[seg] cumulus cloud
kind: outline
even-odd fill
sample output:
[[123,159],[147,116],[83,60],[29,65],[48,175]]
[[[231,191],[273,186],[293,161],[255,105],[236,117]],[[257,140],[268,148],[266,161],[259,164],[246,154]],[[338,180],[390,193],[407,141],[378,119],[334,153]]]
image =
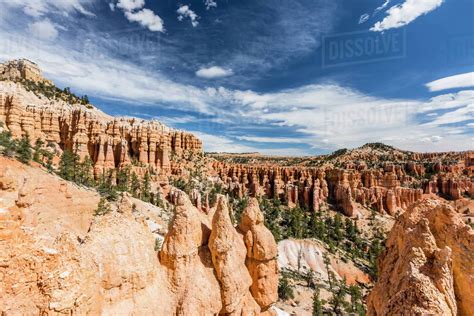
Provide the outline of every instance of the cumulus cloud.
[[213,67],[206,68],[202,68],[197,71],[196,72],[196,76],[203,78],[210,79],[226,77],[234,75],[232,69],[226,69],[216,66],[211,66]]
[[150,9],[144,8],[145,4],[145,0],[119,0],[116,7],[121,9],[124,13],[125,17],[131,22],[136,22],[154,32],[165,32],[163,20]]
[[189,18],[193,27],[195,27],[199,24],[197,20],[198,20],[199,16],[192,10],[190,8],[188,5],[183,5],[179,7],[177,11],[178,15],[178,19],[179,21],[183,21],[184,18]]
[[207,10],[208,10],[214,7],[214,8],[217,7],[217,2],[214,0],[204,0],[204,5],[205,5]]
[[370,30],[375,31],[382,31],[394,28],[398,28],[406,25],[412,22],[417,18],[430,12],[434,10],[443,4],[444,0],[405,0],[403,3],[393,6],[387,11],[388,16],[386,16],[383,20],[376,23]]
[[434,92],[435,91],[440,91],[450,89],[463,88],[470,87],[474,86],[474,72],[460,74],[443,78],[427,83],[426,85],[430,91]]
[[143,0],[119,0],[117,4],[117,7],[125,11],[133,11],[141,9],[145,6],[145,1]]
[[55,25],[48,19],[44,19],[44,20],[34,22],[29,24],[28,27],[29,30],[35,37],[46,40],[53,40],[57,38],[58,34],[58,30],[57,30]]

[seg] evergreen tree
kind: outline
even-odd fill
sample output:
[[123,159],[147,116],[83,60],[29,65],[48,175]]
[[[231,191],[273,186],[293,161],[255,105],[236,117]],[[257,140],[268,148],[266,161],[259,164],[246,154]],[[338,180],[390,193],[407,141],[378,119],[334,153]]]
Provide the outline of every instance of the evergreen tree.
[[352,285],[348,287],[348,294],[350,295],[351,299],[351,303],[349,311],[357,314],[360,316],[364,316],[365,314],[365,310],[364,305],[362,299],[362,293],[359,286],[357,285]]
[[83,162],[78,164],[78,169],[76,173],[76,183],[90,187],[90,186],[94,186],[93,167],[93,163],[90,157],[88,155],[84,160]]
[[101,197],[97,208],[94,212],[94,215],[97,216],[101,216],[111,212],[111,210],[105,198],[103,197]]
[[15,155],[16,149],[16,142],[12,140],[12,135],[10,131],[2,131],[0,134],[0,153],[8,157],[12,157]]
[[130,167],[128,166],[125,167],[120,169],[117,173],[117,190],[122,192],[126,192],[129,191],[130,173]]
[[45,155],[47,159],[45,167],[47,168],[48,172],[52,172],[53,170],[53,154],[49,152],[45,151],[44,154]]
[[58,171],[59,176],[66,180],[71,181],[75,180],[76,172],[76,168],[78,160],[78,157],[72,151],[65,149],[67,150],[64,150],[61,156],[59,164],[59,173]]
[[145,175],[142,182],[141,195],[141,199],[146,202],[150,202],[151,192],[151,180],[149,172],[147,171],[145,174]]
[[315,316],[321,316],[324,314],[323,309],[324,301],[320,299],[320,289],[318,286],[314,291],[313,298],[312,311],[312,315]]
[[18,160],[25,164],[29,164],[29,163],[32,158],[32,150],[28,134],[25,134],[18,143],[17,148]]
[[329,305],[330,305],[333,312],[337,315],[342,315],[347,304],[345,300],[345,298],[347,293],[346,282],[346,280],[344,276],[343,280],[334,282],[336,283],[336,284],[331,291],[332,295],[330,300],[329,301]]
[[134,198],[139,198],[140,188],[140,182],[135,172],[132,172],[131,182],[130,187],[130,192]]
[[294,297],[294,293],[292,288],[289,283],[289,281],[286,275],[282,273],[280,280],[279,279],[278,294],[279,298],[283,300],[293,299]]
[[44,144],[44,142],[39,138],[38,138],[35,143],[34,149],[33,160],[34,161],[40,163],[42,162],[41,159],[44,155],[43,150],[41,149]]

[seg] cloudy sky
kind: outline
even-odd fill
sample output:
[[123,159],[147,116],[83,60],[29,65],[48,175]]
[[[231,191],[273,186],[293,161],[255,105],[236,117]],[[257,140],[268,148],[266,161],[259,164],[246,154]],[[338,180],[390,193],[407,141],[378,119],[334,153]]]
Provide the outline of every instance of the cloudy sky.
[[0,61],[24,57],[37,62],[48,76],[60,87],[70,86],[76,94],[87,94],[99,108],[112,115],[130,115],[163,121],[170,126],[195,132],[204,141],[206,150],[238,152],[260,151],[267,154],[307,155],[331,152],[342,147],[353,148],[368,142],[383,142],[404,149],[421,151],[474,150],[474,4],[472,0],[197,0],[0,0]]

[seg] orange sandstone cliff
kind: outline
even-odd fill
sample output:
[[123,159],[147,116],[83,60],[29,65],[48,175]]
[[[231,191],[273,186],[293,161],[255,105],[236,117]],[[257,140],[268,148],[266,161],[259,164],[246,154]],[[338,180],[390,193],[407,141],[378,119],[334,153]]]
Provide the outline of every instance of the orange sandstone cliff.
[[379,274],[379,279],[368,298],[368,315],[406,315],[410,314],[431,315],[474,315],[474,298],[472,294],[474,290],[474,231],[462,221],[461,216],[450,206],[443,201],[427,199],[417,203],[407,210],[397,221],[387,239],[385,251],[378,260]]
[[176,196],[176,211],[165,234],[161,250],[156,248],[156,227],[163,223],[153,214],[160,214],[161,210],[155,206],[136,200],[125,194],[118,201],[110,205],[112,212],[102,216],[94,216],[99,197],[95,191],[79,187],[41,170],[0,156],[0,310],[4,315],[30,314],[177,315],[213,315],[222,313],[236,315],[257,315],[261,313],[272,313],[271,306],[276,300],[278,273],[276,266],[276,245],[274,239],[261,225],[262,215],[254,210],[259,206],[252,203],[240,227],[249,228],[246,235],[231,223],[225,198],[221,196],[216,210],[207,214],[194,207],[182,191],[171,192]]

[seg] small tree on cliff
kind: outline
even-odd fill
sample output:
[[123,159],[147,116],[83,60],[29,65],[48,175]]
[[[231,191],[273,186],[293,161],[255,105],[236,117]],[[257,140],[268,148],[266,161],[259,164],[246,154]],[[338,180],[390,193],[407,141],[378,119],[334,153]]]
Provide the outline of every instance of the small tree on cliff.
[[94,212],[94,215],[97,216],[101,216],[111,212],[111,210],[105,198],[103,197],[101,197],[97,208]]
[[59,176],[66,180],[71,181],[75,180],[77,161],[78,163],[78,157],[74,153],[69,150],[66,149],[62,154],[60,159],[59,166],[59,170],[58,172]]
[[143,179],[142,184],[141,195],[141,199],[146,202],[150,202],[151,194],[151,180],[149,172],[147,171]]
[[38,138],[35,143],[34,149],[33,160],[34,161],[40,163],[42,162],[41,159],[44,155],[43,152],[43,150],[41,149],[44,144],[44,142],[39,138]]
[[314,316],[322,316],[324,313],[323,308],[325,301],[320,299],[320,289],[318,286],[314,291],[313,297],[312,314]]
[[25,134],[18,143],[17,148],[18,160],[25,164],[29,164],[29,163],[32,158],[32,150],[30,142],[29,135]]
[[76,182],[79,184],[87,186],[93,186],[94,184],[93,169],[93,163],[90,157],[88,156],[87,156],[82,163],[79,163],[76,177]]
[[12,135],[10,131],[4,131],[0,133],[0,153],[8,157],[13,157],[16,151],[16,142],[12,140]]
[[117,171],[117,190],[122,192],[126,192],[129,190],[130,172],[130,168],[131,167],[127,166]]
[[136,173],[134,172],[132,172],[131,182],[130,187],[130,193],[131,193],[133,197],[137,198],[139,197],[140,187],[140,182]]
[[294,293],[292,288],[289,282],[288,277],[284,274],[282,274],[279,281],[278,290],[278,295],[280,299],[284,300],[293,299],[294,297]]

